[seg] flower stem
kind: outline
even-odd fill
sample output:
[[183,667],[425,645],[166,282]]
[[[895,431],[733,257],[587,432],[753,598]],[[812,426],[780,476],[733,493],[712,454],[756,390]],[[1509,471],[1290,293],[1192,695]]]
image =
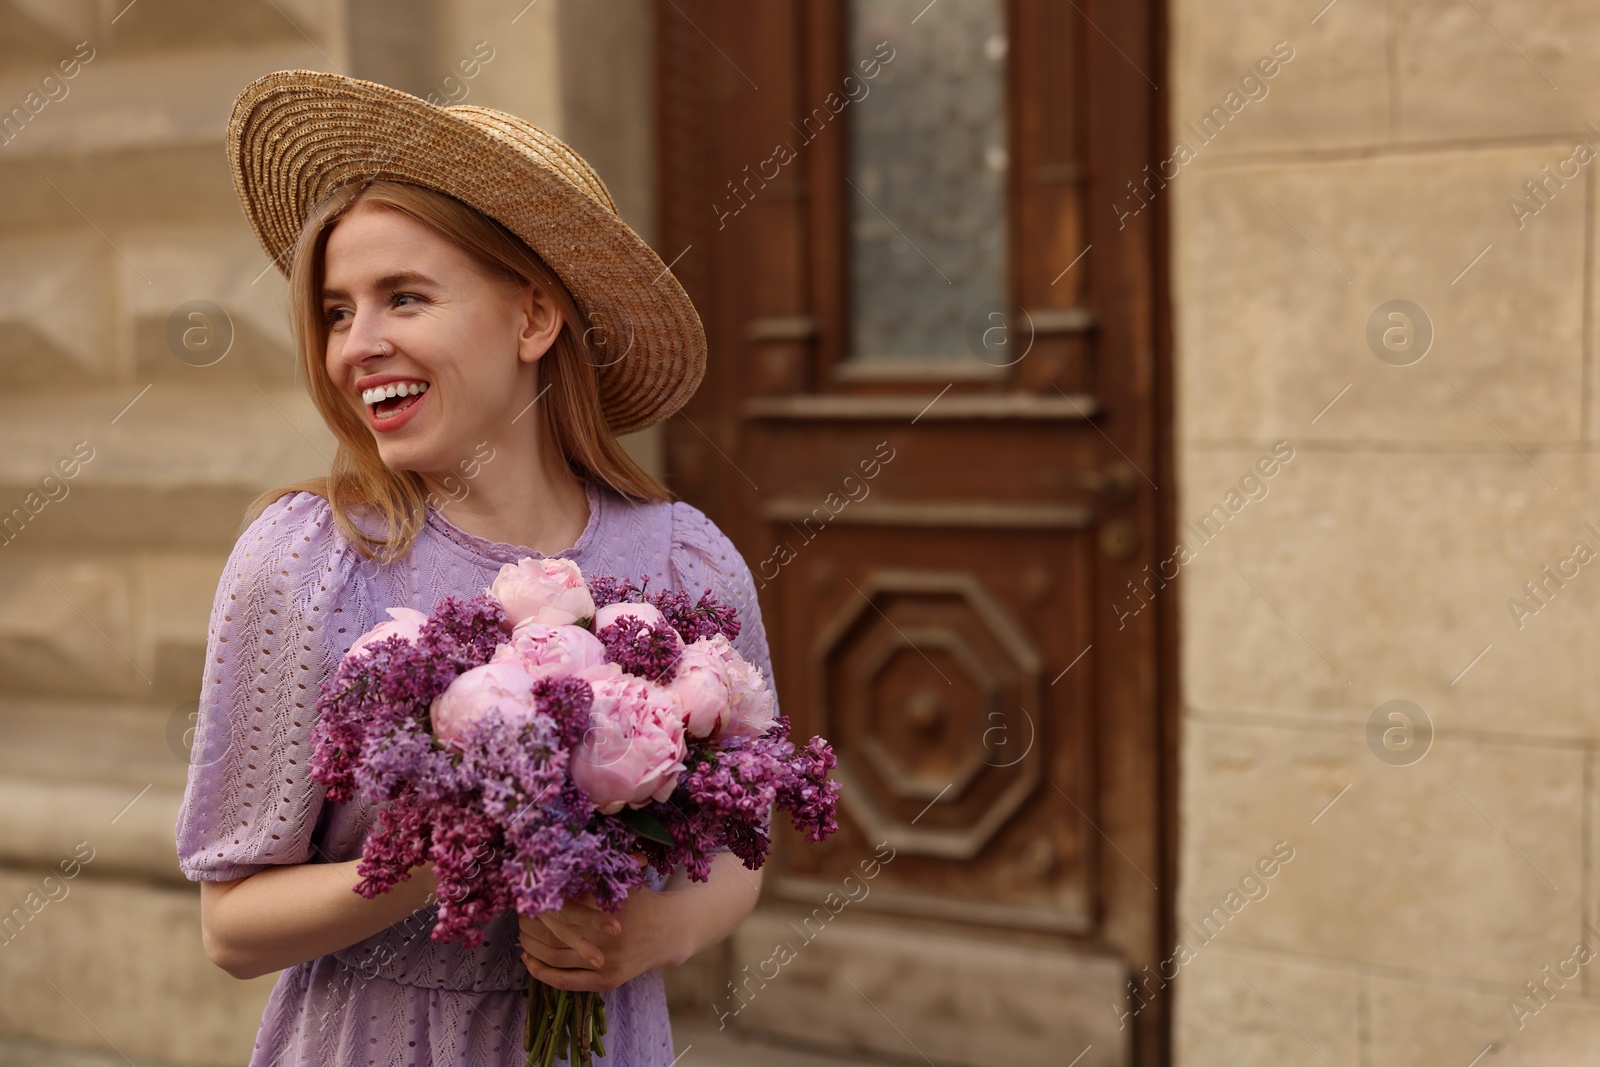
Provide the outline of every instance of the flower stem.
[[603,1036],[607,1028],[605,1005],[602,993],[557,990],[537,980],[530,980],[527,994],[528,1012],[524,1038],[525,1064],[529,1067],[552,1067],[558,1055],[572,1067],[590,1067],[595,1056],[606,1056]]

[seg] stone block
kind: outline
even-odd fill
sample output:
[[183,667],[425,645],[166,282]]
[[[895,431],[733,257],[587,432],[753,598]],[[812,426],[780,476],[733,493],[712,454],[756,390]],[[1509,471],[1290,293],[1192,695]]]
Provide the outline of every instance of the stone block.
[[[55,64],[73,54],[74,44],[95,35],[98,25],[97,0],[0,0],[0,16],[6,28],[0,55],[7,67],[36,71],[36,77],[59,70]],[[22,100],[6,100],[4,106],[9,108]]]
[[70,388],[118,369],[110,314],[113,288],[108,256],[116,255],[97,234],[66,232],[0,242],[0,381],[8,387],[24,386]]
[[673,1012],[700,1019],[714,1018],[707,1010],[708,1005],[715,1004],[724,991],[720,988],[724,981],[728,960],[728,943],[724,941],[705,950],[676,967],[663,967],[662,976],[669,1007]]
[[1205,950],[1182,972],[1177,985],[1174,1043],[1176,1067],[1324,1067],[1328,1064],[1360,1064],[1359,1013],[1360,980],[1338,970],[1267,954],[1218,949]]
[[1218,945],[1251,947],[1513,987],[1568,947],[1585,919],[1584,858],[1585,755],[1581,749],[1472,742],[1441,734],[1421,760],[1407,767],[1384,763],[1370,750],[1361,725],[1319,728],[1189,719],[1184,736],[1182,810],[1187,813],[1179,863],[1182,876],[1176,915],[1180,931],[1221,905],[1274,842],[1287,841],[1296,854],[1273,878],[1269,896],[1244,906],[1207,941],[1202,956]]
[[[1579,440],[1583,383],[1583,199],[1581,189],[1566,189],[1521,228],[1506,203],[1555,156],[1543,145],[1195,173],[1174,185],[1178,217],[1175,256],[1176,358],[1182,438],[1189,442],[1281,438],[1373,443],[1467,443],[1506,448],[1508,439],[1521,444]],[[1394,320],[1386,304],[1408,300],[1422,310]]]
[[[1360,725],[1383,702],[1402,697],[1422,705],[1442,732],[1453,728],[1565,738],[1596,736],[1600,696],[1600,662],[1587,651],[1600,620],[1600,569],[1570,561],[1579,540],[1599,554],[1600,509],[1593,506],[1600,470],[1587,454],[1544,452],[1353,452],[1305,447],[1272,478],[1257,480],[1267,493],[1228,517],[1227,492],[1245,502],[1239,484],[1267,448],[1192,451],[1185,459],[1178,536],[1196,555],[1182,570],[1182,666],[1189,704],[1202,710],[1280,715],[1331,715]],[[1206,514],[1213,515],[1206,542],[1195,531]],[[1569,578],[1548,578],[1545,568],[1565,569]],[[1222,507],[1227,523],[1217,530],[1215,507]]]
[[1443,0],[1403,0],[1391,7],[1394,44],[1399,138],[1414,141],[1576,133],[1585,122],[1600,116],[1600,75],[1591,58],[1600,40],[1600,9],[1582,0],[1552,0],[1532,6],[1505,0],[1478,0],[1470,5]]
[[225,558],[214,555],[155,554],[118,558],[76,556],[68,562],[51,555],[31,552],[0,557],[0,588],[10,591],[0,615],[0,675],[14,692],[70,692],[85,695],[125,695],[157,703],[194,698],[200,685],[210,611]]
[[[654,147],[656,121],[652,109],[642,105],[656,96],[654,67],[655,25],[647,0],[622,0],[604,9],[584,4],[562,3],[557,9],[558,46],[568,55],[587,53],[584,62],[559,64],[563,138],[595,168],[616,203],[620,216],[649,243],[655,244],[656,189]],[[680,251],[661,249],[664,261]]]
[[[223,44],[211,42],[184,52],[170,46],[160,52],[98,48],[71,80],[65,80],[66,94],[40,108],[4,147],[8,158],[93,154],[133,148],[144,149],[210,143],[220,155],[231,103],[245,83],[276,69],[326,69],[328,60],[297,32],[281,40],[250,46],[236,40]],[[0,101],[7,106],[22,99],[51,68],[37,69],[21,63],[0,68]],[[136,9],[128,13],[122,33],[129,33],[143,19],[159,19],[163,3],[147,0],[149,15]],[[260,4],[234,4],[233,9],[257,8]],[[212,5],[185,5],[201,12]],[[282,26],[285,17],[276,15],[273,22]],[[73,55],[69,46],[60,58]]]
[[[0,1035],[0,1067],[126,1067],[129,1061],[109,1048],[103,1050],[61,1045]],[[135,1067],[171,1067],[147,1060]]]
[[43,552],[48,546],[226,552],[236,539],[245,506],[259,491],[327,472],[335,444],[309,399],[298,388],[239,383],[200,386],[166,382],[97,387],[80,393],[0,398],[0,518],[40,489],[40,480],[83,440],[94,454],[66,484],[67,495],[43,506],[5,548],[8,553]]
[[[1534,1004],[1524,990],[1459,987],[1375,977],[1368,980],[1371,998],[1370,1062],[1401,1065],[1445,1063],[1469,1064],[1476,1058],[1519,1067],[1589,1063],[1600,1037],[1600,1004],[1554,982],[1546,987],[1548,998],[1536,1012],[1513,1012],[1507,1004],[1521,993],[1520,1002]],[[1570,945],[1545,961],[1553,966],[1570,952]],[[1532,972],[1523,981],[1542,977]]]
[[[438,90],[442,96],[454,87],[445,85],[443,78],[459,60],[472,55],[480,40],[495,50],[495,58],[484,64],[475,78],[462,81],[456,92],[461,102],[506,110],[567,141],[573,132],[565,124],[566,109],[561,90],[565,55],[560,36],[559,4],[518,2],[514,6],[497,0],[453,0],[451,18],[445,19],[438,51]],[[603,66],[609,57],[590,52],[585,44],[586,62]]]
[[[0,698],[0,776],[65,784],[89,783],[111,789],[120,800],[104,815],[107,822],[145,786],[176,793],[183,791],[187,776],[189,739],[184,732],[192,723],[193,699],[177,706],[98,699],[77,699],[55,696],[26,697],[12,693]],[[161,850],[169,852],[174,844],[168,839]]]
[[6,0],[5,7],[12,9],[6,13],[16,21],[25,23],[32,29],[43,31],[58,47],[67,46],[94,35],[99,28],[98,5],[94,0]]
[[105,560],[78,559],[31,565],[24,557],[13,557],[0,571],[0,683],[8,692],[55,693],[82,695],[133,695],[151,685],[149,655],[135,628],[135,608],[125,567]]
[[129,881],[96,881],[81,874],[47,897],[41,871],[0,868],[0,910],[26,903],[31,892],[46,902],[0,950],[0,986],[9,994],[0,1000],[0,1031],[21,1037],[198,1067],[216,1067],[247,1062],[275,974],[243,982],[232,979],[212,965],[201,946],[198,892],[193,888],[157,888]]
[[312,41],[322,45],[319,54],[329,53],[340,36],[338,20],[344,6],[340,0],[242,0],[221,6],[201,0],[159,0],[135,18],[131,12],[112,26],[110,22],[120,8],[102,12],[102,29],[122,54],[192,47],[238,46],[242,41],[258,45],[269,42],[300,47]]
[[134,374],[138,380],[170,381],[195,386],[257,382],[269,386],[294,386],[297,365],[287,313],[286,283],[245,226],[234,226],[152,231],[130,234],[122,243],[129,262],[118,261],[133,323]]
[[103,4],[95,0],[4,0],[0,7],[5,13],[8,34],[22,39],[6,41],[6,58],[49,65],[83,39],[114,44],[120,54],[197,45],[278,40],[288,43],[303,43],[307,37],[327,43],[336,36],[336,0],[242,0],[221,6],[201,0],[144,0],[136,18],[129,14],[133,3]]
[[[1309,5],[1288,0],[1225,0],[1207,5],[1177,4],[1172,7],[1175,102],[1168,119],[1174,140],[1181,139],[1197,152],[1197,167],[1240,152],[1321,149],[1380,143],[1389,138],[1390,86],[1386,55],[1386,15],[1383,0],[1338,0],[1318,17],[1320,3]],[[1228,91],[1237,92],[1242,105],[1210,143],[1201,147],[1196,136],[1186,135],[1185,123],[1198,124],[1214,107],[1223,106]],[[1294,57],[1260,88],[1242,82],[1263,56],[1270,56],[1277,41],[1288,42]]]
[[1591,1060],[1600,1041],[1600,1005],[1591,1000],[1557,1000],[1542,1009],[1539,1015],[1527,1020],[1524,1029],[1512,1028],[1505,1042],[1495,1045],[1494,1055],[1508,1067],[1546,1067],[1553,1064],[1581,1064]]
[[[121,226],[164,224],[188,227],[200,219],[246,227],[220,141],[210,141],[153,147],[135,146],[72,154],[0,152],[0,181],[7,193],[0,201],[0,235],[17,236],[71,231],[106,242],[92,227],[98,224],[111,242],[119,242]],[[114,244],[105,245],[112,258],[117,256]],[[106,174],[117,174],[118,182],[105,181]]]
[[77,878],[112,879],[127,876],[144,882],[188,884],[178,869],[174,830],[182,797],[181,789],[75,782],[50,782],[0,775],[0,829],[0,861],[15,867],[37,868],[60,873],[62,863],[91,856]]

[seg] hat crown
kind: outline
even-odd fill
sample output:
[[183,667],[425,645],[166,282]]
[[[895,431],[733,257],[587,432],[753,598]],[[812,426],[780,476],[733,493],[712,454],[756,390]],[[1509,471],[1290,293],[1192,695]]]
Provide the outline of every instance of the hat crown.
[[490,135],[507,142],[533,157],[536,161],[565,179],[580,191],[615,215],[620,216],[618,209],[603,181],[587,162],[562,141],[540,128],[518,117],[496,109],[473,105],[455,105],[444,108],[447,112],[475,125]]

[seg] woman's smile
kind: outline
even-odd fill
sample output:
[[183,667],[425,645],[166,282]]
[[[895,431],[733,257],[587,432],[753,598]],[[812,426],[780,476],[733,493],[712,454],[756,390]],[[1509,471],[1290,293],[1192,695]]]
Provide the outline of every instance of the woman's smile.
[[370,376],[358,380],[355,385],[362,403],[366,406],[370,425],[376,432],[389,432],[410,421],[421,403],[424,394],[430,389],[431,383],[419,378],[388,374]]

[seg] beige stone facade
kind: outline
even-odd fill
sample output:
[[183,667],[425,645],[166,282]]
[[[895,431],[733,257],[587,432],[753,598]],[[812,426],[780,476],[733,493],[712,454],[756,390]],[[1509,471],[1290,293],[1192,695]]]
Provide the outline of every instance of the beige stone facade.
[[[1596,629],[1600,583],[1574,555],[1577,541],[1600,551],[1594,444],[1594,166],[1600,98],[1592,57],[1600,44],[1600,14],[1594,5],[1344,1],[1172,5],[1173,137],[1208,111],[1275,42],[1289,41],[1295,56],[1170,183],[1180,523],[1204,516],[1275,442],[1289,441],[1295,456],[1184,567],[1181,643],[1183,710],[1179,935],[1193,952],[1177,982],[1176,1062],[1185,1065],[1390,1064],[1593,1063],[1600,985],[1582,960],[1600,945],[1594,888]],[[1396,332],[1385,362],[1367,342],[1369,318],[1388,300],[1409,300],[1425,312],[1434,336],[1426,355]],[[1276,841],[1294,848],[1294,859],[1239,908],[1194,931]],[[1414,702],[1433,724],[1432,747],[1384,749],[1382,728],[1401,746],[1405,721],[1387,719],[1370,745],[1368,722],[1391,699]],[[1557,572],[1536,601],[1523,588]]]
[[[1309,0],[1174,0],[1169,15],[1170,135],[1193,152],[1159,195],[1170,212],[1179,536],[1193,552],[1180,587],[1182,737],[1175,991],[1175,1062],[1184,1066],[1593,1063],[1600,1031],[1599,911],[1600,573],[1574,546],[1600,551],[1595,196],[1600,131],[1600,7],[1580,0]],[[271,978],[237,983],[211,966],[200,947],[197,892],[174,868],[172,828],[185,777],[184,742],[213,593],[241,508],[258,490],[324,470],[332,443],[295,383],[280,281],[241,219],[221,149],[228,102],[251,76],[284,66],[336,69],[514,111],[566,138],[594,163],[634,227],[652,236],[651,24],[646,0],[405,0],[0,0],[0,114],[24,108],[0,137],[0,515],[25,508],[0,539],[0,918],[14,910],[0,959],[0,1063],[35,1062],[32,1042],[167,1065],[245,1063]],[[1423,709],[1434,736],[1409,750],[1383,705],[1399,699]],[[170,339],[193,325],[233,337],[216,364]],[[680,995],[704,1002],[715,979],[694,964],[672,979]],[[1421,320],[1374,314],[1397,299],[1421,308],[1432,342],[1418,359]],[[1280,41],[1294,52],[1269,81],[1243,81]],[[1251,474],[1280,441],[1294,451],[1270,479]],[[225,309],[226,319],[173,317],[193,300]],[[1222,107],[1207,144],[1189,132]],[[458,63],[491,50],[469,78]],[[629,443],[653,464],[649,435]],[[1208,540],[1186,529],[1211,515]]]

